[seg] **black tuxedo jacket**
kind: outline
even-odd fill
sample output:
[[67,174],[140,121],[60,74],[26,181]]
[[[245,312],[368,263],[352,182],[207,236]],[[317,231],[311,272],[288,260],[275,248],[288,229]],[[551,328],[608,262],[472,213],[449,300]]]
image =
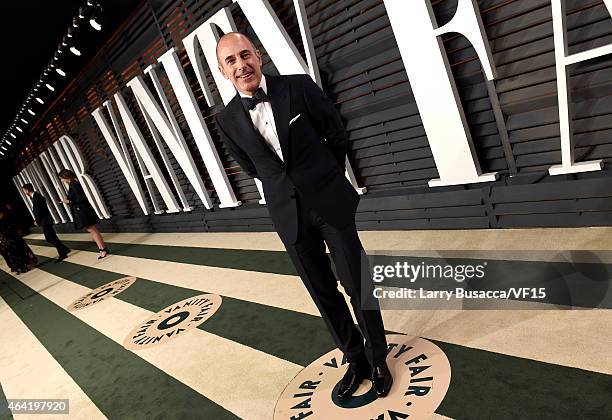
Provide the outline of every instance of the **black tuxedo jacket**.
[[296,202],[296,191],[303,206],[315,210],[324,221],[337,228],[341,228],[353,223],[359,196],[344,175],[348,138],[339,114],[331,101],[308,75],[273,76],[265,74],[268,93],[284,160],[280,159],[267,145],[255,127],[238,93],[216,117],[217,126],[222,140],[245,172],[261,180],[269,211],[278,234],[286,245],[295,243],[298,235],[298,210]]
[[35,220],[38,226],[51,225],[54,223],[52,216],[48,208],[46,200],[43,195],[38,192],[34,192],[32,197],[33,209]]

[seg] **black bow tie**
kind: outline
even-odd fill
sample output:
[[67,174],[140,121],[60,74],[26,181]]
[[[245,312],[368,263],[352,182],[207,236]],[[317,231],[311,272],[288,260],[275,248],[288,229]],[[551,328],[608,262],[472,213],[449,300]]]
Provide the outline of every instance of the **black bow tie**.
[[270,100],[262,88],[258,88],[255,93],[253,97],[242,97],[241,99],[245,107],[249,110],[253,110],[259,102],[265,102]]

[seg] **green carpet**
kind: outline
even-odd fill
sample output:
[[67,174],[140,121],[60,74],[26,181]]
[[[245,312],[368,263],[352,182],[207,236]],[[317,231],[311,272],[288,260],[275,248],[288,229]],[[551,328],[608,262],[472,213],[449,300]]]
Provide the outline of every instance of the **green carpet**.
[[236,418],[234,415],[121,346],[3,271],[0,271],[0,295],[46,349],[106,416],[113,419],[150,419],[198,417],[214,419],[225,419]]
[[[452,369],[452,377],[450,389],[437,412],[454,418],[491,419],[529,418],[535,419],[588,418],[599,419],[612,418],[612,401],[609,397],[612,386],[612,376],[485,351],[443,342],[436,342],[448,356]],[[333,347],[324,323],[319,318],[224,296],[221,308],[212,318],[199,328],[293,362],[305,365]],[[141,279],[116,298],[155,312],[174,302],[203,292]],[[48,258],[40,257],[43,262],[40,268],[48,272],[90,288],[94,288],[130,273],[117,274],[72,263],[52,264]],[[170,260],[176,260],[174,253],[180,247],[165,247],[164,255]]]

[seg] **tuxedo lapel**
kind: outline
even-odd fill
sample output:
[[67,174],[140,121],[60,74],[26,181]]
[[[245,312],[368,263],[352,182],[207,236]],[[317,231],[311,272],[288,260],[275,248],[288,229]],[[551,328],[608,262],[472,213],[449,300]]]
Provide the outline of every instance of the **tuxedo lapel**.
[[242,104],[240,96],[237,92],[233,100],[228,105],[229,108],[234,121],[237,127],[241,133],[244,133],[245,137],[256,137],[256,131],[251,119],[247,112]]
[[[276,129],[278,135],[283,157],[285,163],[289,162],[289,143],[288,139],[289,127],[290,105],[290,95],[289,86],[283,82],[281,78],[273,76],[266,75],[266,79],[268,92],[267,93],[273,112]],[[227,106],[227,110],[231,116],[236,126],[237,131],[241,135],[233,140],[240,145],[243,149],[247,150],[249,146],[254,144],[264,148],[267,152],[272,154],[275,159],[282,163],[276,153],[270,149],[261,135],[254,126],[250,115],[243,105],[238,91],[235,96]]]
[[235,98],[228,104],[228,109],[237,130],[236,131],[241,134],[233,140],[244,149],[249,150],[249,146],[260,147],[271,154],[275,155],[265,143],[265,141],[261,135],[256,129],[249,114],[242,104],[240,96],[237,91]]
[[289,158],[290,149],[289,144],[289,130],[290,108],[290,88],[288,84],[284,83],[281,77],[266,75],[266,82],[270,101],[273,112],[277,132],[284,160],[286,164],[290,161]]

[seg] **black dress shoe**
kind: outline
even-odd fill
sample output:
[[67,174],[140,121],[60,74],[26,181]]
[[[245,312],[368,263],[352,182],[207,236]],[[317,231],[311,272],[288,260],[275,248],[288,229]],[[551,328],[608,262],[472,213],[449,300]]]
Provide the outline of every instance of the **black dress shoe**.
[[63,254],[59,256],[55,261],[55,263],[58,263],[66,259],[68,256],[67,254]]
[[367,360],[364,359],[357,362],[350,362],[346,372],[342,379],[338,383],[338,387],[336,396],[340,399],[345,399],[351,396],[358,388],[362,380],[368,378],[368,374],[371,368]]
[[372,376],[371,378],[374,390],[376,391],[378,397],[380,398],[384,397],[388,394],[393,383],[393,378],[385,362],[379,366],[375,366],[372,370]]

